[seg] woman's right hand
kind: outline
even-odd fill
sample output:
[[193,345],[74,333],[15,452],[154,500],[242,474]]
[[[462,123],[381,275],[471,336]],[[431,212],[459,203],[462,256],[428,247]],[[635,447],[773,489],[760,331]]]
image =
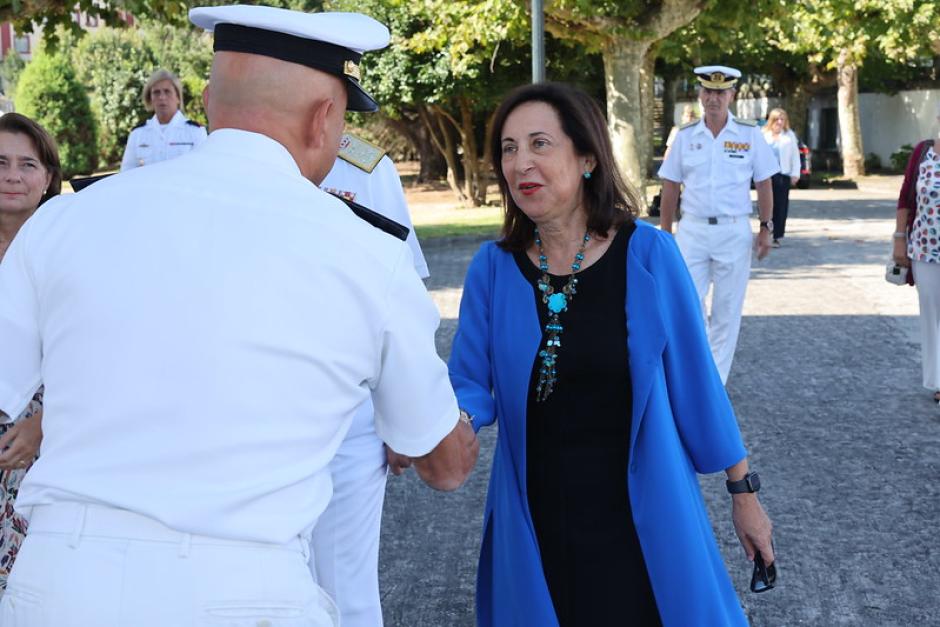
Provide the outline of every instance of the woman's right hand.
[[908,256],[907,249],[907,242],[905,237],[904,239],[898,238],[893,239],[893,252],[892,256],[895,263],[902,267],[911,267],[911,260]]

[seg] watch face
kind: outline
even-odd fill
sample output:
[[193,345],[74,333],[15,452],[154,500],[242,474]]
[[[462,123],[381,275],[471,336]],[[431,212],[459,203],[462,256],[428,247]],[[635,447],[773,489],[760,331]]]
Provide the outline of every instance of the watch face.
[[760,488],[760,478],[757,472],[749,473],[746,477],[747,483],[749,487],[751,492],[757,492]]

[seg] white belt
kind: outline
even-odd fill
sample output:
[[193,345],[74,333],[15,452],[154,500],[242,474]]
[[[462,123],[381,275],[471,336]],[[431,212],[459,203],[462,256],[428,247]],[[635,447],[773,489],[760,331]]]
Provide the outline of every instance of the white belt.
[[704,217],[686,213],[683,213],[681,220],[686,220],[713,225],[733,223],[750,220],[750,215],[746,214],[734,216],[729,216],[725,215],[721,216]]
[[309,559],[309,543],[299,536],[284,544],[278,544],[220,538],[176,531],[152,518],[126,510],[87,503],[64,502],[54,504],[33,506],[29,514],[28,534],[60,534],[70,536],[70,546],[77,547],[82,537],[118,538],[175,544],[180,544],[180,557],[186,557],[192,545],[208,545],[278,549],[293,551],[303,554],[305,561]]

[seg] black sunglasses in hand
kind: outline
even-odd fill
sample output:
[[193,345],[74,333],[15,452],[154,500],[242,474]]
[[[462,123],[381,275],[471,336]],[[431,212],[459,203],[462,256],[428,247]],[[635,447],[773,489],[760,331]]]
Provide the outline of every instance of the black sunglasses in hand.
[[775,562],[766,565],[760,552],[757,550],[754,560],[754,565],[750,585],[751,592],[760,593],[765,592],[775,587],[777,575]]

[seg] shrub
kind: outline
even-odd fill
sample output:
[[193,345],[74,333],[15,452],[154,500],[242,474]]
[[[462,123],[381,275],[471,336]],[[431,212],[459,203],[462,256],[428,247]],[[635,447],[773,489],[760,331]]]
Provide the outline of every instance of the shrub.
[[16,53],[9,51],[0,63],[0,91],[6,94],[10,94],[14,92],[18,78],[25,66],[25,61]]
[[99,131],[99,167],[106,168],[120,163],[127,138],[131,130],[148,116],[141,99],[141,91],[155,65],[154,55],[134,30],[103,28],[82,38],[71,54],[78,79],[87,89]]
[[904,144],[897,151],[891,154],[890,158],[893,170],[903,172],[905,169],[913,151],[914,147],[910,144]]
[[864,165],[866,172],[880,171],[882,167],[880,156],[875,153],[868,153],[865,158]]
[[57,140],[64,176],[68,178],[76,174],[93,172],[97,162],[96,139],[96,126],[87,93],[76,77],[73,67],[66,56],[61,53],[53,53],[40,49],[30,63],[26,65],[19,77],[15,94],[15,103],[18,110],[41,124]]

